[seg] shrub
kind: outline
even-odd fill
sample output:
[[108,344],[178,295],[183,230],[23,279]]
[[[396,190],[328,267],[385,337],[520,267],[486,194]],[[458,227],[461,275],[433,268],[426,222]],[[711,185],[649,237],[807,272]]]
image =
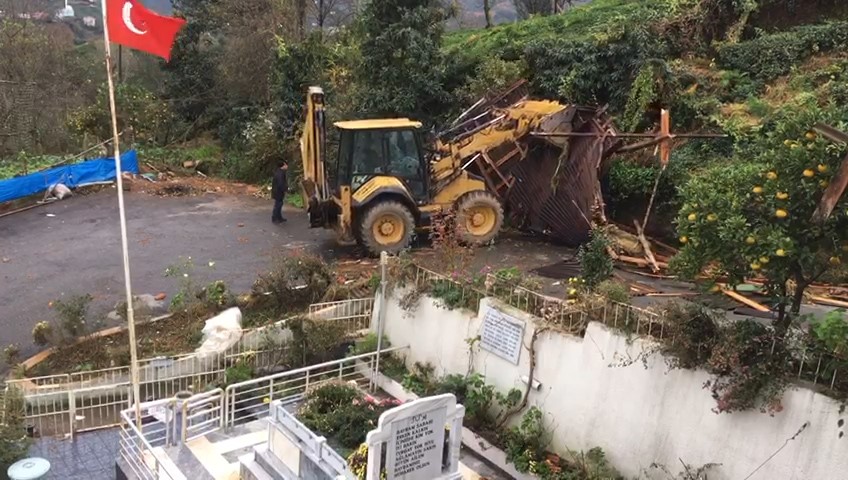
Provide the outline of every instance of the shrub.
[[0,397],[0,406],[2,410],[0,414],[0,470],[5,474],[9,466],[26,456],[31,442],[26,434],[24,421],[25,407],[23,396],[15,389],[8,389]]
[[665,325],[665,332],[661,350],[670,366],[674,368],[695,368],[703,366],[709,359],[720,334],[720,328],[715,314],[705,306],[689,302],[675,301],[667,304],[661,314]]
[[604,280],[597,285],[595,289],[596,293],[609,300],[614,302],[626,304],[630,302],[630,290],[627,285],[617,281],[609,280]]
[[20,347],[16,344],[10,344],[4,347],[3,353],[3,357],[5,362],[7,366],[11,367],[17,364],[20,356]]
[[231,366],[227,368],[225,372],[225,381],[226,385],[230,385],[248,380],[254,377],[254,371],[253,366],[242,360],[240,360]]
[[356,387],[338,382],[328,382],[307,392],[305,401],[301,406],[297,415],[301,422],[309,428],[336,440],[346,449],[354,449],[360,446],[365,440],[367,433],[375,428],[380,415],[385,411],[400,403],[393,400],[385,400],[381,401],[362,394]]
[[717,401],[716,412],[731,412],[757,408],[764,412],[773,413],[782,410],[780,401],[787,382],[786,367],[789,356],[782,341],[777,341],[772,330],[753,320],[746,320],[733,323],[727,327],[720,339],[713,349],[708,364],[708,369],[718,377],[705,384]]
[[[378,336],[374,333],[370,333],[358,341],[350,348],[349,353],[350,356],[356,356],[374,352],[377,352],[378,342]],[[381,344],[381,349],[386,349],[391,345],[387,337],[384,335]]]
[[66,341],[70,341],[83,334],[86,330],[86,320],[88,309],[93,297],[88,294],[71,296],[66,300],[58,300],[53,303],[59,317],[60,325],[66,337]]
[[590,241],[586,244],[581,246],[578,252],[578,257],[581,265],[582,277],[589,288],[593,288],[603,281],[612,276],[614,269],[613,261],[609,256],[606,249],[610,246],[610,242],[604,231],[598,228],[594,228],[591,233]]
[[41,346],[45,346],[50,343],[53,334],[52,327],[49,323],[45,321],[41,321],[36,324],[32,331],[33,340],[35,344]]
[[719,63],[727,68],[747,72],[753,77],[763,82],[771,80],[790,72],[793,67],[818,52],[844,49],[848,44],[848,22],[833,22],[825,24],[800,26],[787,31],[762,36],[750,41],[728,44],[719,49]]
[[327,289],[333,282],[333,277],[327,264],[317,256],[307,255],[275,258],[272,270],[266,274],[262,274],[254,283],[252,291],[253,296],[268,307],[276,309],[279,313],[291,313],[305,310],[309,305],[322,299]]

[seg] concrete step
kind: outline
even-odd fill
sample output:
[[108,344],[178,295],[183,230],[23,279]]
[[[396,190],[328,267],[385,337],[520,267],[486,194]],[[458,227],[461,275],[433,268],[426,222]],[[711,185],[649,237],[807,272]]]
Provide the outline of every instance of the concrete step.
[[267,472],[265,470],[255,459],[255,453],[249,453],[239,457],[240,471],[240,480],[277,480]]
[[285,480],[297,480],[298,476],[287,467],[282,461],[278,459],[270,452],[267,444],[254,447],[254,460],[259,465],[276,480],[282,479]]

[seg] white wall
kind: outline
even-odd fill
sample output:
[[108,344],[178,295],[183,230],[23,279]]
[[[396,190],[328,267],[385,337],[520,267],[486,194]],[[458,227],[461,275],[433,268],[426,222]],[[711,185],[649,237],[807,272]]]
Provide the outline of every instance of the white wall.
[[[766,462],[750,480],[832,480],[848,478],[848,435],[840,439],[839,419],[848,419],[848,412],[841,416],[838,402],[807,389],[791,388],[783,398],[784,410],[773,417],[756,411],[728,414],[713,414],[715,402],[703,385],[710,377],[703,371],[669,370],[660,354],[651,356],[646,370],[640,360],[627,367],[618,366],[625,358],[637,358],[645,343],[640,340],[631,342],[598,323],[591,323],[584,338],[550,331],[541,334],[536,343],[536,370],[533,377],[541,383],[541,388],[530,393],[530,402],[545,412],[546,426],[553,432],[552,449],[561,453],[601,446],[614,465],[626,476],[638,476],[654,462],[664,465],[675,473],[682,469],[679,458],[695,468],[707,463],[722,463],[708,475],[711,480],[742,480]],[[395,299],[390,299],[386,311],[385,333],[394,346],[409,345],[407,364],[417,361],[432,363],[440,374],[468,372],[469,350],[466,339],[478,336],[483,321],[471,312],[441,309],[425,296],[412,314],[401,309]],[[519,366],[476,347],[472,369],[486,376],[487,382],[504,391],[514,387],[525,388],[519,377],[529,374],[528,346],[535,327],[534,317],[486,298],[511,316],[528,321]],[[810,424],[794,441],[790,441],[771,461],[765,461],[806,423]]]

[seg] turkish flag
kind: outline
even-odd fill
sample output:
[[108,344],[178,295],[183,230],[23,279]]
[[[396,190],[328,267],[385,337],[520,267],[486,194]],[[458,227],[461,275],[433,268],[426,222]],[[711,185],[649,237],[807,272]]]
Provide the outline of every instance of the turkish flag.
[[186,22],[184,19],[173,17],[163,16],[149,10],[135,0],[107,0],[106,4],[107,22],[110,39],[114,43],[153,54],[170,61],[171,50],[178,32]]

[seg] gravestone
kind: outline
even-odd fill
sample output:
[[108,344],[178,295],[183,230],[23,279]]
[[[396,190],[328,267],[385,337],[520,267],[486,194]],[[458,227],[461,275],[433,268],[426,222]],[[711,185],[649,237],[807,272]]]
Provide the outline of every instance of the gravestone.
[[[383,456],[385,451],[385,467],[388,480],[438,480],[459,479],[459,451],[461,443],[462,420],[465,410],[462,405],[457,405],[455,396],[450,393],[438,396],[422,398],[394,408],[383,413],[380,417],[377,428],[369,433],[366,440],[369,454],[368,459],[367,480],[376,480],[380,478]],[[447,433],[449,442],[444,441]]]
[[482,308],[480,313],[483,319],[480,343],[481,348],[509,361],[518,366],[522,346],[525,323],[489,305]]

